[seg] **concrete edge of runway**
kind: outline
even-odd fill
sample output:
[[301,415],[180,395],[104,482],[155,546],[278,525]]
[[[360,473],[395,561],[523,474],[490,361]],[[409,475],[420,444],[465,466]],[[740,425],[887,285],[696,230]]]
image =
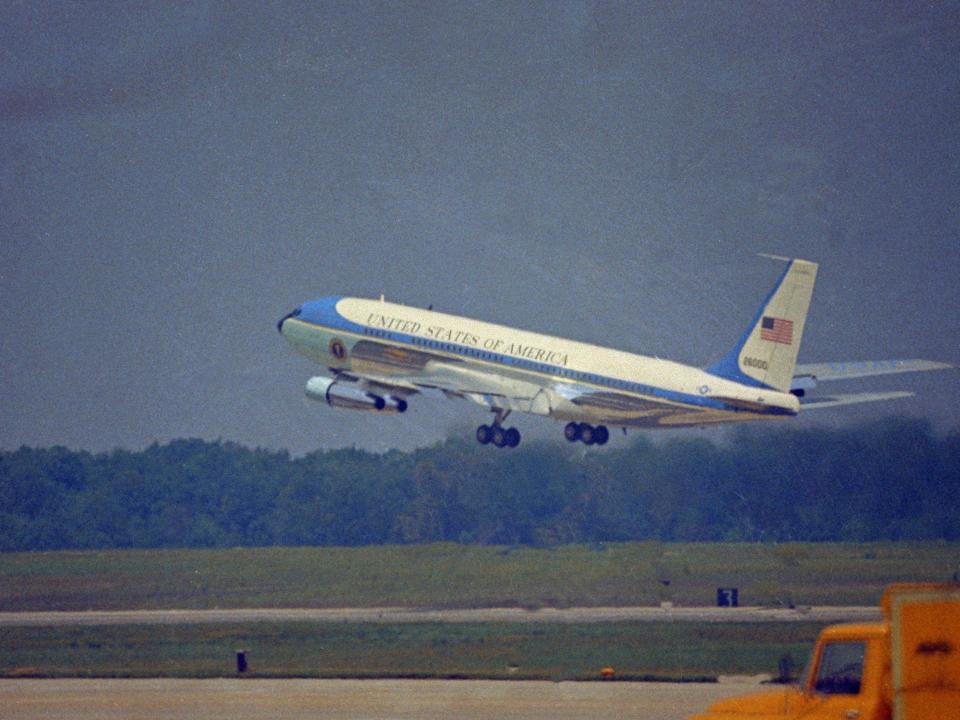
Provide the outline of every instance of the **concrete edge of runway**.
[[270,608],[44,611],[0,612],[0,627],[82,626],[138,624],[144,625],[207,624],[285,622],[422,623],[478,623],[501,622],[534,623],[673,622],[740,623],[769,622],[816,622],[821,623],[878,621],[881,616],[878,607],[842,607],[765,608],[761,607],[720,608],[716,607],[612,607],[523,609],[517,608],[440,609],[391,607],[373,608]]

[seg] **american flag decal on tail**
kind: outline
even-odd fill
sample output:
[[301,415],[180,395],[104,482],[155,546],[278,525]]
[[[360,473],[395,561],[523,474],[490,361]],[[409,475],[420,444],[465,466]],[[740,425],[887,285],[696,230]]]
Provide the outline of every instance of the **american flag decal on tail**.
[[793,339],[793,321],[769,316],[762,317],[761,332],[761,339],[774,342],[790,345]]

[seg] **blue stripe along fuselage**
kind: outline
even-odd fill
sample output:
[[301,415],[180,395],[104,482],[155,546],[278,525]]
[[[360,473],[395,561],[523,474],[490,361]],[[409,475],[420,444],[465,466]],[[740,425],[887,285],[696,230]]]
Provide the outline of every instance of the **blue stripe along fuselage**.
[[[737,407],[716,399],[674,391],[610,377],[570,369],[484,350],[480,351],[473,347],[431,340],[382,328],[375,328],[375,337],[395,343],[437,349],[467,358],[477,358],[482,355],[482,360],[555,377],[568,378],[615,390],[622,390],[638,395],[652,397],[674,403],[733,412],[750,412],[754,414],[779,415],[792,415],[796,414],[784,408],[772,407],[761,413]],[[325,329],[334,330],[362,336],[369,336],[374,333],[373,329],[345,318],[336,309],[337,304],[345,296],[328,296],[304,303],[296,320]],[[754,380],[744,384],[757,385]]]

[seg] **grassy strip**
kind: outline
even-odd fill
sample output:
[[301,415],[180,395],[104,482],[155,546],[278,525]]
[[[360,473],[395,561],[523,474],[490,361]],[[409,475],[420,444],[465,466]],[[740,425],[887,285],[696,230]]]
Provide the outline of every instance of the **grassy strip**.
[[249,667],[246,677],[559,679],[599,679],[602,667],[614,667],[617,679],[704,679],[717,674],[775,672],[780,658],[789,654],[796,664],[804,662],[821,625],[813,623],[759,624],[641,623],[626,622],[597,624],[435,624],[289,623],[237,625],[58,627],[54,628],[14,627],[0,629],[0,677],[227,677],[236,675],[236,650],[245,649]]
[[739,587],[741,605],[876,605],[885,584],[900,580],[947,580],[960,570],[960,545],[941,543],[896,543],[748,544],[647,542],[549,548],[507,548],[446,544],[349,548],[262,548],[219,550],[150,550],[0,554],[0,610],[61,610],[241,607],[486,607],[497,606],[542,607],[655,605],[666,599],[685,606],[714,605],[717,586]]

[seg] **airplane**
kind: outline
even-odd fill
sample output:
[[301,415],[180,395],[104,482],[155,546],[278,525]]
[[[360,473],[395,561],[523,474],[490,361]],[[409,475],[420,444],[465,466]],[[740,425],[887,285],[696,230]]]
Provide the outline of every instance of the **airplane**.
[[949,364],[918,359],[804,364],[796,363],[819,264],[805,260],[768,256],[788,264],[735,346],[713,366],[701,368],[386,301],[333,295],[306,302],[279,320],[277,330],[301,354],[328,369],[329,375],[309,378],[305,395],[334,407],[382,413],[403,413],[414,395],[467,399],[492,410],[495,419],[475,430],[478,442],[511,449],[520,444],[520,431],[502,424],[513,411],[565,420],[564,435],[568,441],[603,446],[609,439],[609,428],[670,428],[795,417],[802,410],[908,397],[909,392],[875,392],[810,399],[805,396],[821,382],[893,373],[945,369]]

